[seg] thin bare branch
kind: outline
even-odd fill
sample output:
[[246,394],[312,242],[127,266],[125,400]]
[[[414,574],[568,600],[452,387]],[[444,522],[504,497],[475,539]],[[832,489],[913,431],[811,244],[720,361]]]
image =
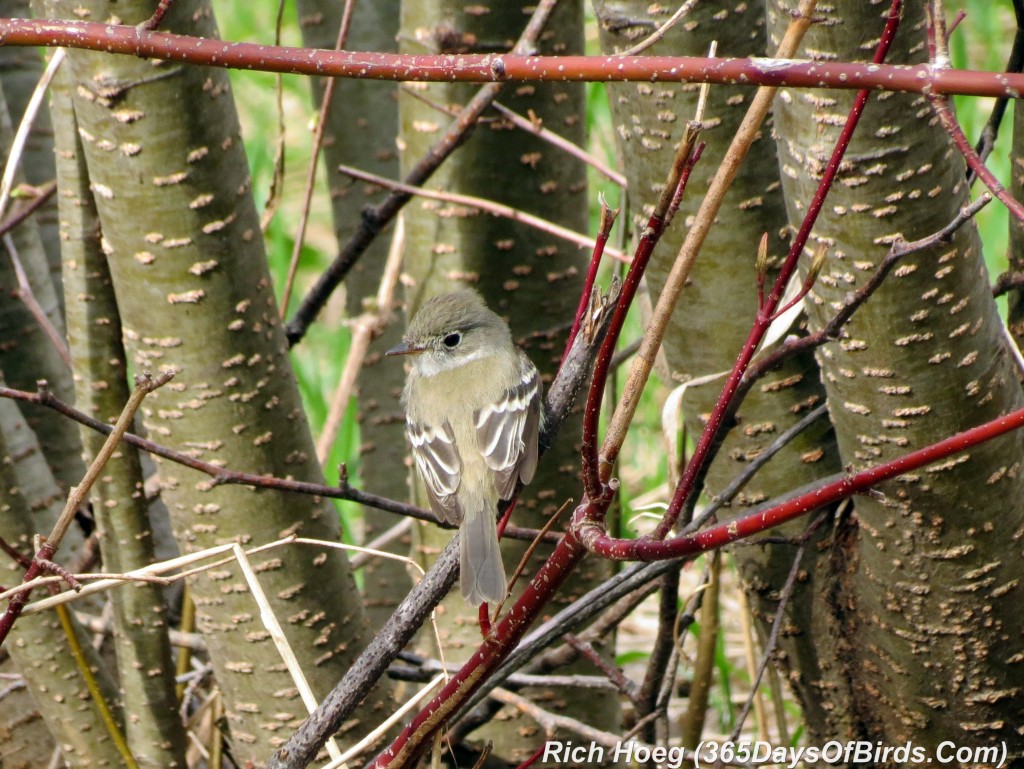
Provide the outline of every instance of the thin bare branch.
[[[26,220],[52,197],[56,190],[56,181],[51,181],[36,189],[32,190],[32,198],[18,210],[2,221],[0,221],[0,235],[5,235]],[[21,185],[18,189],[23,189],[26,185]]]
[[[125,433],[123,440],[131,446],[206,474],[212,478],[215,485],[243,485],[354,501],[367,506],[434,523],[445,528],[455,528],[440,521],[429,511],[419,507],[351,487],[343,477],[337,487],[285,478],[235,471],[200,460],[130,433]],[[0,396],[23,402],[34,403],[50,408],[91,429],[109,435],[113,427],[87,415],[62,401],[45,389],[37,393],[31,393],[0,385]]]
[[[283,289],[280,307],[282,318],[286,317],[302,249],[308,225],[317,168],[323,144],[329,113],[332,108],[334,93],[338,80],[330,77],[326,82],[314,132],[311,154],[307,168],[302,204],[299,214],[298,228],[295,237],[286,278]],[[349,32],[355,0],[345,0],[341,21],[335,44],[334,51],[339,51],[343,48]]]
[[[697,4],[698,0],[686,0],[676,11],[673,15],[656,29],[653,33],[643,40],[630,48],[615,55],[617,56],[634,56],[639,54],[651,47],[661,40],[669,30],[673,27]],[[710,54],[713,58],[714,53]]]
[[[171,379],[174,374],[165,372],[155,377],[145,374],[136,376],[136,386],[117,421],[79,484],[71,489],[65,506],[47,539],[38,550],[23,578],[24,583],[35,579],[44,568],[44,564],[52,559],[79,509],[88,497],[89,493],[116,449],[145,397]],[[13,597],[0,619],[0,646],[4,642],[30,596],[27,590]]]
[[[25,109],[5,160],[3,173],[0,177],[0,219],[4,216],[13,190],[15,177],[35,118],[43,104],[49,86],[65,58],[64,49],[59,49],[54,52]],[[2,20],[0,20],[0,28],[2,28]]]
[[[967,138],[953,112],[948,96],[940,93],[927,93],[928,97],[935,114],[972,171],[982,182],[1007,208],[1018,221],[1024,222],[1024,204],[1015,199],[1012,195],[987,167]],[[932,0],[932,4],[928,6],[928,37],[930,49],[933,53],[932,67],[937,71],[949,70],[949,60],[943,9],[941,0]]]
[[[389,179],[346,165],[339,165],[336,170],[352,178],[378,185],[384,188],[411,196],[415,196],[466,207],[524,224],[587,249],[594,249],[596,245],[595,239],[510,206],[482,198],[451,192],[429,190]],[[612,257],[621,261],[630,261],[617,249],[606,248],[606,252]]]
[[529,132],[587,164],[620,187],[626,188],[628,184],[626,177],[622,174],[609,166],[592,154],[544,126],[540,120],[531,114],[531,119],[525,118],[514,111],[495,101],[492,108],[519,128]]
[[65,340],[62,334],[57,330],[36,298],[20,258],[16,244],[10,234],[6,233],[1,237],[15,273],[18,287],[17,295],[33,317],[67,367],[71,368],[71,357]]

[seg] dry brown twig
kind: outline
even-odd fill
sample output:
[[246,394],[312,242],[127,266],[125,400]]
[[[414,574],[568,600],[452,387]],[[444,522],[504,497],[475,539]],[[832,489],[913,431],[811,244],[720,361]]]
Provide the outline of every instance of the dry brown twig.
[[[482,198],[456,193],[426,189],[391,180],[347,165],[339,165],[337,170],[341,173],[356,179],[374,184],[393,191],[475,209],[496,216],[508,219],[534,228],[584,248],[593,249],[595,245],[595,239],[508,205],[498,203]],[[606,247],[605,253],[618,260],[627,262],[630,260],[620,251]]]
[[331,400],[327,417],[316,445],[317,456],[321,464],[325,463],[336,438],[357,380],[372,341],[394,318],[393,310],[395,293],[401,267],[404,248],[404,224],[400,215],[390,246],[374,304],[351,322],[351,342],[343,371]]
[[610,167],[592,154],[544,126],[542,121],[531,113],[529,119],[503,105],[499,102],[494,101],[492,108],[519,128],[532,133],[550,144],[566,152],[590,166],[621,188],[626,188],[628,184],[626,177],[621,173]]
[[[596,156],[544,126],[542,120],[531,112],[529,118],[523,116],[495,100],[490,107],[518,128],[533,134],[546,142],[580,160],[622,188],[627,187],[627,181],[624,175],[604,163]],[[416,83],[403,83],[401,87],[403,92],[450,118],[457,116],[463,107],[443,105],[419,92]],[[489,119],[481,117],[481,124]]]
[[[71,489],[64,507],[48,537],[38,549],[23,578],[23,582],[29,582],[39,576],[44,570],[44,564],[52,559],[79,510],[88,498],[89,493],[121,441],[146,396],[173,378],[173,372],[167,371],[155,377],[145,373],[136,376],[136,386],[118,419],[79,484]],[[0,645],[7,638],[14,623],[22,612],[29,597],[29,591],[22,591],[13,597],[0,619]]]
[[591,742],[613,749],[622,742],[622,736],[596,729],[573,718],[554,713],[541,707],[523,696],[499,687],[490,692],[490,696],[500,702],[514,707],[530,717],[543,727],[550,739],[560,731],[569,731]]
[[[282,295],[280,310],[282,319],[286,317],[301,253],[308,225],[318,163],[323,144],[328,114],[332,108],[333,96],[338,82],[337,78],[329,78],[326,83],[314,130],[313,141],[310,159],[307,167],[303,197],[291,256]],[[346,0],[334,50],[341,50],[348,36],[355,0]]]
[[[697,4],[698,0],[686,0],[673,14],[671,17],[662,24],[652,33],[645,39],[628,49],[616,54],[618,56],[631,56],[636,55],[651,47],[661,40],[669,30],[673,27]],[[715,56],[712,52],[711,56]]]

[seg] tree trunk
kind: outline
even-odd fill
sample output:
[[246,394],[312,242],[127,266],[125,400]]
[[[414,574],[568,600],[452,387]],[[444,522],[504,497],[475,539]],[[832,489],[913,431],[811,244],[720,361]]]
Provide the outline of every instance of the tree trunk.
[[[94,417],[114,424],[130,394],[117,304],[100,238],[100,224],[88,179],[66,75],[51,99],[60,138],[61,220],[64,242],[66,307],[69,342],[75,374],[77,407]],[[140,767],[185,767],[186,738],[175,692],[174,669],[167,629],[167,606],[157,584],[125,585],[111,594],[115,647],[121,707],[133,716],[125,721],[125,737]],[[139,451],[124,444],[109,460],[91,495],[104,570],[111,573],[123,573],[150,565],[155,561]],[[97,455],[107,436],[83,426],[82,441],[90,461]]]
[[[75,108],[127,347],[135,369],[174,369],[175,381],[148,398],[142,412],[145,429],[161,443],[232,468],[322,482],[287,355],[266,263],[236,116],[225,71],[74,52],[68,59],[75,82]],[[224,693],[235,760],[263,761],[287,729],[305,716],[305,709],[237,568],[226,566],[197,576],[192,584],[199,628],[205,635],[219,685]],[[316,696],[324,696],[366,641],[367,626],[345,558],[333,549],[290,546],[253,557],[254,567]],[[248,546],[272,541],[289,532],[333,542],[338,539],[337,513],[322,499],[214,485],[208,477],[171,463],[159,463],[161,489],[183,550],[191,551],[234,540]],[[167,30],[216,37],[211,8],[200,2],[174,3],[163,27]],[[368,716],[388,700],[383,688],[340,735],[343,739],[374,724]],[[64,16],[111,19],[113,5],[57,6]],[[130,23],[142,22],[152,10],[150,3],[116,7],[117,16]]]

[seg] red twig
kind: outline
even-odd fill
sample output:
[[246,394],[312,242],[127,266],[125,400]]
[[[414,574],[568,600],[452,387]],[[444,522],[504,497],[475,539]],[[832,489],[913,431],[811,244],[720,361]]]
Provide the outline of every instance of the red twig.
[[492,627],[489,614],[489,606],[486,602],[479,604],[478,611],[478,622],[482,638],[486,639],[490,632]]
[[411,55],[320,50],[311,55],[311,49],[232,42],[141,30],[132,26],[80,21],[4,19],[0,22],[0,46],[59,46],[171,60],[209,66],[311,75],[405,81],[458,82],[592,81],[699,82],[731,85],[880,90],[915,93],[935,93],[1016,98],[1024,89],[1024,75],[965,70],[935,70],[929,65],[876,65],[767,58],[732,59],[701,57],[628,56],[540,56],[479,54],[437,55]]
[[[14,624],[30,597],[30,590],[24,590],[14,595],[0,618],[0,645],[7,638]],[[50,561],[56,552],[56,545],[46,541],[35,555],[22,578],[23,583],[31,582],[44,572],[44,564]]]
[[[370,769],[381,769],[407,765],[411,759],[425,749],[434,733],[463,703],[467,695],[477,688],[519,642],[540,608],[561,585],[586,551],[572,534],[568,533],[527,585],[522,595],[494,628],[486,640],[467,662],[413,719],[391,745],[374,760]],[[287,765],[271,763],[273,767]]]
[[[76,592],[80,592],[82,587],[81,582],[76,578],[72,572],[56,562],[42,559],[36,558],[39,563],[41,570],[61,578]],[[52,587],[56,588],[56,584]]]
[[[813,286],[828,254],[828,246],[824,243],[819,243],[803,283],[795,296],[784,305],[775,309],[771,316],[772,323],[805,298]],[[763,296],[758,305],[763,307]]]
[[605,386],[616,344],[627,314],[649,260],[671,217],[673,201],[677,200],[680,189],[684,189],[702,148],[697,145],[700,123],[690,123],[685,130],[660,198],[642,233],[629,269],[624,280],[620,297],[614,309],[609,330],[595,362],[592,382],[585,407],[581,453],[584,490],[589,500],[610,499],[614,488],[601,482],[599,474],[598,428]]
[[0,550],[10,557],[14,562],[23,568],[28,568],[31,563],[31,557],[21,552],[2,538],[0,538]]
[[[966,450],[1024,426],[1024,409],[1020,409],[936,443],[883,464],[824,484],[808,492],[736,520],[717,525],[691,536],[679,537],[663,542],[651,540],[618,540],[609,548],[606,556],[614,559],[649,561],[683,557],[716,549],[795,519],[810,512],[853,495],[866,492],[878,484]],[[579,533],[580,538],[592,537],[592,529],[583,528]]]
[[[938,93],[927,93],[933,110],[958,150],[962,154],[971,170],[982,182],[1007,208],[1018,221],[1024,222],[1024,204],[1014,198],[1011,194],[987,167],[982,159],[966,136],[951,109],[948,96]],[[929,6],[928,21],[929,48],[932,54],[932,64],[936,71],[949,71],[949,61],[946,49],[946,34],[941,4],[936,3]]]
[[[1003,118],[1010,100],[1008,97],[999,97],[996,101],[988,120],[975,147],[978,156],[984,161],[991,153],[995,145]],[[1020,73],[1024,64],[1024,0],[1013,0],[1012,4],[1014,10],[1016,25],[1016,30],[1011,50],[1004,68],[1006,72]],[[974,171],[969,171],[967,179],[969,184],[973,184],[974,178]]]
[[567,355],[581,327],[586,311],[590,304],[592,295],[605,247],[616,219],[619,213],[619,209],[610,209],[602,194],[600,202],[601,208],[598,232],[577,310],[562,358]]
[[535,752],[535,753],[518,766],[517,769],[528,769],[540,759],[546,748],[546,743],[540,746]]
[[138,29],[151,31],[157,29],[162,22],[167,12],[168,12],[174,0],[159,0],[156,8],[150,18],[138,25]]
[[636,706],[639,688],[636,683],[629,679],[617,665],[604,659],[590,642],[582,639],[573,633],[569,633],[565,637],[566,644],[587,660],[604,675],[617,689],[622,695],[626,697]]

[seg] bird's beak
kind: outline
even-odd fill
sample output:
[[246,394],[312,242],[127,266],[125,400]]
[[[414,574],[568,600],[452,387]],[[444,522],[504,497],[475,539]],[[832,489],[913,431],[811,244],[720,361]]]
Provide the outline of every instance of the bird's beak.
[[409,355],[422,353],[426,349],[424,346],[415,344],[408,340],[403,339],[401,343],[386,351],[385,356]]

